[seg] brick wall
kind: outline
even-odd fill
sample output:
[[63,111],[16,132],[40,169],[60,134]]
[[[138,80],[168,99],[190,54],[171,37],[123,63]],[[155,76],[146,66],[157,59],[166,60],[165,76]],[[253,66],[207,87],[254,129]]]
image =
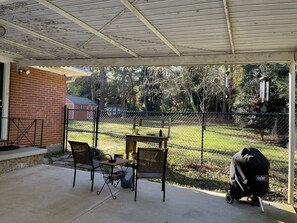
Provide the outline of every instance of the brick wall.
[[63,137],[63,116],[66,94],[66,79],[64,76],[32,68],[27,68],[31,71],[29,75],[19,74],[16,71],[16,66],[12,65],[11,69],[10,86],[9,109],[9,117],[40,119],[44,119],[43,134],[43,146],[54,144],[62,143]]

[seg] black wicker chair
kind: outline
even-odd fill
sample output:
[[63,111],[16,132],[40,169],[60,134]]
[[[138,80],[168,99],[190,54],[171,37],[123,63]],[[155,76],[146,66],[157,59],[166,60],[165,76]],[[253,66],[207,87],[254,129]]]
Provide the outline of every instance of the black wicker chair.
[[111,156],[108,154],[103,154],[99,156],[93,156],[90,148],[88,144],[84,142],[68,141],[71,147],[74,163],[74,172],[73,187],[75,187],[76,173],[76,169],[79,168],[89,170],[91,173],[92,186],[91,187],[91,192],[93,191],[94,177],[94,173],[97,168],[101,167],[101,165],[99,161],[100,157],[107,156],[111,159]]
[[137,155],[136,175],[135,194],[134,202],[135,200],[136,202],[137,192],[137,182],[139,178],[159,178],[162,180],[163,202],[165,201],[165,175],[167,163],[167,157],[168,149],[156,148],[138,148]]

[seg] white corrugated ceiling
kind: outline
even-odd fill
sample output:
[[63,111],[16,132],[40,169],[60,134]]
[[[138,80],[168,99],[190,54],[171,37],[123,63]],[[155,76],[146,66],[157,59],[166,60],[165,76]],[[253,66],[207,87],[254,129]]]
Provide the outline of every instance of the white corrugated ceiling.
[[217,59],[221,62],[223,57],[235,60],[246,55],[248,56],[243,59],[247,61],[253,57],[269,61],[277,60],[280,55],[285,56],[284,61],[288,60],[290,52],[295,52],[297,48],[297,0],[291,0],[151,0],[53,0],[49,1],[41,0],[18,1],[14,0],[0,1],[0,23],[6,30],[6,34],[0,38],[0,55],[9,56],[20,63],[32,65],[71,65],[92,64],[96,63],[108,65],[115,64],[156,64],[177,63],[184,64],[197,62],[202,63],[203,58],[207,62]]

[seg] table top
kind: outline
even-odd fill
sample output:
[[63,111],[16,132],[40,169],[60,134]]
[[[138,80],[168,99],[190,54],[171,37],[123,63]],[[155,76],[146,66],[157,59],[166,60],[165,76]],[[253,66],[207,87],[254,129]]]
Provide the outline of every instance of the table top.
[[166,136],[159,136],[143,135],[138,135],[130,134],[125,136],[127,137],[125,138],[132,138],[147,139],[155,139],[168,140],[168,137]]
[[116,162],[112,163],[111,163],[107,160],[101,161],[98,163],[105,165],[114,166],[121,165],[133,162],[133,160],[118,158],[117,157]]

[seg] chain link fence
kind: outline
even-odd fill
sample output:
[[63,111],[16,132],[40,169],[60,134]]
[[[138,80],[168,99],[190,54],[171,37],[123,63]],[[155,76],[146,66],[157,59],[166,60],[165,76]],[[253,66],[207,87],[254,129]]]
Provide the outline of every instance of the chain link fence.
[[[169,153],[168,152],[169,171],[168,178],[170,182],[186,185],[195,186],[206,189],[212,189],[222,191],[228,188],[229,169],[232,156],[241,149],[249,147],[257,148],[267,157],[271,164],[270,173],[270,185],[271,191],[264,199],[271,200],[286,201],[287,192],[288,164],[288,151],[287,147],[288,139],[288,114],[277,113],[203,113],[139,112],[111,113],[101,112],[99,116],[98,129],[98,143],[96,144],[96,137],[94,134],[96,127],[96,116],[91,120],[77,120],[73,119],[68,121],[68,140],[86,141],[91,145],[97,145],[97,147],[111,154],[118,153],[124,154],[126,144],[125,137],[127,134],[154,135],[159,135],[161,129],[163,137],[169,135],[168,145]],[[156,144],[139,142],[136,147],[156,147]],[[297,185],[295,180],[295,189]]]
[[75,109],[69,109],[65,108],[65,112],[64,116],[65,122],[65,140],[66,148],[65,150],[70,150],[69,146],[66,142],[69,140],[87,142],[90,146],[95,147],[97,146],[97,139],[96,128],[98,128],[96,120],[97,120],[97,110]]

